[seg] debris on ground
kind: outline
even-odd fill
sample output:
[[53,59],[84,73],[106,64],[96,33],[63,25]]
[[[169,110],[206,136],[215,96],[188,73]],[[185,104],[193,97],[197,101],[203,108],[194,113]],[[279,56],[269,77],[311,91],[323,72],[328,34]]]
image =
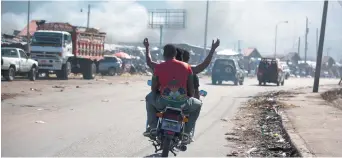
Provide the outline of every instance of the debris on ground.
[[227,154],[227,156],[232,157],[237,157],[239,153],[237,151],[233,151],[229,154]]
[[[277,91],[279,92],[271,91],[273,92],[263,93],[255,97],[247,102],[245,107],[241,107],[238,116],[245,119],[235,119],[236,126],[233,131],[225,134],[227,141],[234,142],[245,150],[245,156],[250,157],[295,157],[300,156],[298,152],[291,142],[284,128],[282,123],[282,119],[278,112],[279,109],[284,108],[293,107],[278,101],[282,97],[288,97],[294,95],[295,93],[287,91]],[[226,156],[235,156],[231,153]]]
[[14,98],[20,94],[12,93],[1,93],[1,101],[8,99]]
[[109,102],[109,100],[107,99],[103,99],[102,102]]
[[35,121],[35,123],[42,124],[46,123],[43,121]]
[[76,88],[80,88],[80,86],[76,86]]
[[52,86],[52,88],[65,88],[65,86]]

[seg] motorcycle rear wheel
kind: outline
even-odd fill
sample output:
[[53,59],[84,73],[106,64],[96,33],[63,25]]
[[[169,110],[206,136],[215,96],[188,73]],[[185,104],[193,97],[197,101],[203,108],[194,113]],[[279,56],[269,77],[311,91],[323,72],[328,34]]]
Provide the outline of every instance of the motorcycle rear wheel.
[[163,148],[161,157],[168,157],[168,155],[170,148],[171,142],[171,138],[167,137],[165,137],[163,141]]

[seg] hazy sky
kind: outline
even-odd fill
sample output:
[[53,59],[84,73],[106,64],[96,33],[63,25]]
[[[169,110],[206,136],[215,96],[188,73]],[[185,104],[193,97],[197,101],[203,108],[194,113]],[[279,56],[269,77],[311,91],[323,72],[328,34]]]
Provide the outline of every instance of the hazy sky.
[[[301,55],[304,51],[305,17],[309,17],[308,55],[313,57],[316,53],[316,28],[320,28],[322,15],[323,1],[278,1],[237,0],[233,1],[210,1],[208,33],[208,39],[209,45],[212,38],[221,38],[222,48],[232,48],[237,44],[237,40],[241,40],[241,47],[256,47],[261,51],[269,54],[274,52],[274,46],[275,26],[278,22],[287,20],[288,24],[280,24],[278,27],[278,40],[277,49],[278,54],[297,50],[298,37],[301,37]],[[203,46],[204,36],[205,9],[206,1],[134,1],[103,1],[89,2],[74,1],[70,2],[64,1],[35,1],[31,2],[31,19],[44,19],[48,21],[68,22],[72,24],[85,26],[87,17],[86,10],[88,3],[92,5],[90,22],[90,26],[98,28],[108,33],[107,38],[114,42],[141,42],[144,37],[149,37],[151,42],[159,42],[159,30],[152,30],[147,28],[148,18],[148,9],[162,9],[167,8],[187,10],[187,27],[183,30],[165,30],[164,35],[164,42],[186,42],[191,44]],[[325,49],[331,48],[329,54],[337,58],[342,58],[342,6],[336,1],[330,1],[328,15],[325,43]],[[11,32],[15,29],[22,29],[25,25],[27,17],[27,2],[14,1],[1,2],[1,32]],[[82,7],[85,12],[80,12]]]

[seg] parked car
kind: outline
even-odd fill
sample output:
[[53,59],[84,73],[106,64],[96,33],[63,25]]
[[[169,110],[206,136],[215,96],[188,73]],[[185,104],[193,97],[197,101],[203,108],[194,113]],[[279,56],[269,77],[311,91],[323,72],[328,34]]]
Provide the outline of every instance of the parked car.
[[100,60],[99,63],[99,72],[103,75],[107,75],[113,76],[121,70],[122,63],[121,59],[118,58],[114,56],[105,56],[104,59]]
[[212,69],[212,84],[216,84],[218,81],[218,84],[222,84],[222,81],[233,81],[234,83],[234,85],[239,85],[237,84],[243,85],[245,74],[245,72],[242,66],[239,65],[236,59],[217,59],[214,64],[213,68]]
[[2,60],[1,71],[2,75],[5,79],[9,81],[13,81],[16,75],[28,75],[28,77],[31,81],[35,81],[37,76],[38,68],[38,62],[29,58],[29,55],[23,50],[19,48],[5,47],[6,48],[1,48],[1,62]]
[[258,67],[257,78],[259,82],[259,85],[266,85],[266,83],[274,83],[278,86],[281,84],[283,87],[285,80],[285,74],[282,68],[277,59],[271,58],[262,58],[260,62]]

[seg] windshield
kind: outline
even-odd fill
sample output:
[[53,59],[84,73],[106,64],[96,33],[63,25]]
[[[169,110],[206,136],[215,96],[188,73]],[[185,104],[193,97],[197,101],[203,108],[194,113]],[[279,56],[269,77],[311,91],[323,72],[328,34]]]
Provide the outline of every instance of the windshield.
[[37,32],[33,34],[32,41],[31,45],[46,45],[61,46],[62,44],[62,35],[64,35],[60,33],[48,32]]
[[18,57],[18,55],[15,49],[1,49],[1,56],[4,57]]

